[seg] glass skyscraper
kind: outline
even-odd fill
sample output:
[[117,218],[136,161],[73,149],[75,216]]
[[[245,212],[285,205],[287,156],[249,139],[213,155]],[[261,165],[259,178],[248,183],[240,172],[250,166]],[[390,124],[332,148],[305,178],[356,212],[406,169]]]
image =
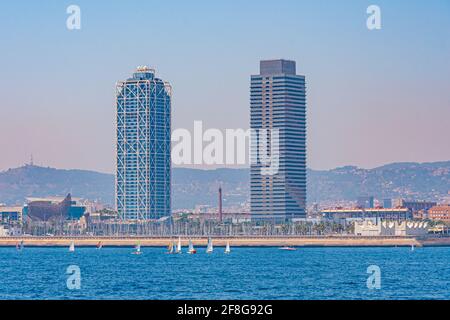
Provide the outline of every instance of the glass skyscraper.
[[296,73],[296,65],[294,61],[280,60],[260,61],[260,74],[251,76],[251,85],[250,102],[251,106],[250,119],[250,126],[253,132],[265,131],[270,132],[278,131],[279,140],[274,142],[267,138],[266,148],[261,149],[261,135],[256,133],[258,147],[252,151],[252,157],[256,156],[253,151],[258,150],[258,159],[262,152],[269,154],[277,148],[279,156],[277,167],[273,174],[265,174],[260,170],[266,165],[258,161],[251,161],[251,213],[253,218],[262,218],[285,219],[296,217],[304,217],[306,213],[306,94],[305,77]]
[[120,218],[124,220],[141,220],[157,219],[171,214],[171,89],[169,84],[160,79],[155,77],[155,71],[146,67],[138,67],[132,77],[116,84],[117,132],[116,206]]

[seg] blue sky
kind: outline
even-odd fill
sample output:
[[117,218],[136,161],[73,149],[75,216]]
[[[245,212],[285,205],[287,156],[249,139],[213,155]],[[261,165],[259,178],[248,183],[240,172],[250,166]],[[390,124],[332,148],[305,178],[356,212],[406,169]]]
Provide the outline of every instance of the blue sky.
[[[173,87],[173,128],[193,128],[193,120],[203,120],[205,127],[224,128],[247,128],[249,119],[249,77],[257,73],[260,59],[283,58],[297,60],[297,71],[306,76],[308,89],[308,165],[313,168],[324,169],[350,164],[365,167],[373,167],[395,161],[434,161],[450,159],[448,119],[450,115],[450,0],[416,1],[331,1],[75,1],[18,1],[2,3],[0,13],[1,56],[0,63],[0,145],[1,149],[0,170],[21,165],[33,154],[38,164],[64,168],[80,168],[114,172],[114,82],[127,78],[136,66],[146,64],[155,68],[158,76],[170,82]],[[381,7],[382,30],[369,31],[366,27],[366,9],[371,3]],[[71,3],[81,7],[81,30],[69,31],[66,27],[66,9]]]

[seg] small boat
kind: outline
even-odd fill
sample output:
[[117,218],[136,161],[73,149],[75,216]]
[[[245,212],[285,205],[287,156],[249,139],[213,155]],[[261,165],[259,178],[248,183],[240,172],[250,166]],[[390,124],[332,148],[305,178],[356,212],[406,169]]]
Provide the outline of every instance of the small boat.
[[226,246],[225,250],[225,254],[230,254],[231,253],[229,241],[228,240]]
[[210,239],[209,237],[208,242],[206,253],[211,254],[213,251],[213,243],[211,237]]
[[21,251],[23,247],[23,241],[19,243],[18,241],[16,244],[16,249],[17,251]]
[[142,253],[140,244],[137,244],[135,248],[135,251],[132,252],[132,254],[137,255],[143,254]]
[[72,241],[69,247],[69,252],[74,252],[75,250],[75,246],[73,241]]
[[191,240],[189,240],[189,244],[188,253],[191,254],[196,254],[197,252],[194,248],[193,244]]
[[413,243],[411,246],[411,250],[412,252],[415,251],[415,247]]
[[181,238],[179,237],[177,246],[175,250],[175,253],[180,254],[182,253]]
[[293,247],[288,246],[284,246],[279,248],[280,250],[289,251],[296,251],[297,249]]
[[96,248],[99,249],[103,248],[101,247],[103,246],[101,241],[97,244]]

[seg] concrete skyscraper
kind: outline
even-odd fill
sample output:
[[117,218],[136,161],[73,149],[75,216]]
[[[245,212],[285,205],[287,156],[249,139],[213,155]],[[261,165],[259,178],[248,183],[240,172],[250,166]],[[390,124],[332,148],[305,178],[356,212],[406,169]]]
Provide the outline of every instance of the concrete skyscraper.
[[[304,217],[306,213],[306,96],[305,77],[296,73],[296,65],[294,61],[282,60],[268,60],[260,62],[260,74],[251,76],[251,87],[250,100],[251,104],[250,125],[252,132],[259,132],[264,129],[268,132],[278,131],[279,140],[275,143],[269,139],[265,151],[258,147],[258,157],[261,157],[261,152],[268,153],[274,152],[275,146],[278,150],[279,157],[276,171],[272,174],[262,174],[261,168],[265,166],[259,161],[251,161],[251,211],[253,218],[262,218],[285,219],[296,217]],[[258,146],[262,145],[260,135],[256,133]]]
[[122,220],[142,220],[157,219],[171,214],[171,88],[169,84],[155,77],[155,71],[146,67],[138,67],[133,76],[125,81],[118,83],[116,87],[117,127],[117,141],[116,204],[119,216]]

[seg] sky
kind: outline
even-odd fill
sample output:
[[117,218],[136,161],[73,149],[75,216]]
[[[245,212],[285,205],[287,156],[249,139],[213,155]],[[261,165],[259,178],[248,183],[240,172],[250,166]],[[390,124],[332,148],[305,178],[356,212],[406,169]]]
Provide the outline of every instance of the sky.
[[[113,172],[115,167],[115,83],[129,77],[137,65],[147,65],[156,69],[157,76],[171,83],[173,88],[172,129],[185,128],[192,130],[194,120],[202,120],[205,128],[249,128],[249,75],[258,73],[259,60],[283,58],[297,61],[297,73],[306,75],[307,86],[308,146],[308,166],[315,169],[327,169],[347,165],[371,168],[392,162],[424,162],[450,160],[450,0],[414,1],[399,0],[305,1],[292,0],[272,1],[195,0],[149,1],[19,1],[2,2],[0,12],[0,170],[23,165],[33,156],[35,164],[60,168],[74,168]],[[381,30],[370,30],[366,27],[367,7],[374,4],[381,8]],[[67,6],[77,4],[81,10],[81,30],[67,30]]]

